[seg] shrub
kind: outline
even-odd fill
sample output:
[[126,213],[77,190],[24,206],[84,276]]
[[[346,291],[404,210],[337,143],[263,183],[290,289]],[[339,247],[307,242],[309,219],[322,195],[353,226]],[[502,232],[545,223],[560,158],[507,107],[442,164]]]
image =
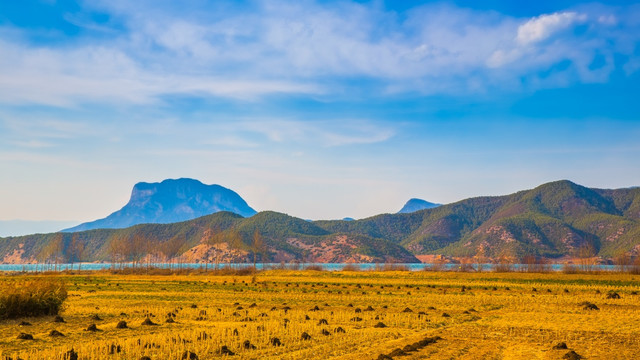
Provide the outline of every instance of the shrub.
[[5,319],[34,316],[55,315],[61,310],[64,301],[67,297],[67,291],[64,282],[47,279],[38,279],[33,281],[6,283],[0,285],[0,320]]
[[315,264],[310,264],[312,265],[307,265],[305,268],[305,270],[318,271],[323,271],[323,269],[321,265]]
[[342,271],[359,271],[360,269],[359,267],[353,264],[347,264],[343,267]]
[[562,272],[566,274],[577,274],[579,271],[578,267],[576,265],[570,264],[566,263],[568,264],[564,264],[562,268]]
[[504,262],[497,262],[499,263],[495,264],[494,271],[497,272],[503,273],[508,272],[513,272],[515,269],[513,264],[512,263]]
[[390,264],[385,264],[380,268],[379,269],[377,265],[376,267],[376,271],[410,271],[410,269],[405,265],[388,263]]

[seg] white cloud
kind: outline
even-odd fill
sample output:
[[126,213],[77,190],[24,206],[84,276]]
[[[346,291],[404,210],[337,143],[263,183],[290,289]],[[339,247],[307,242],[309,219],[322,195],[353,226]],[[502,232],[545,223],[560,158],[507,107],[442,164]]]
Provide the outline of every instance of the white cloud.
[[518,27],[517,36],[518,44],[526,45],[538,42],[548,38],[558,31],[565,29],[576,23],[587,21],[587,16],[584,14],[579,14],[575,12],[558,12],[551,14],[546,14],[535,17]]
[[[628,31],[615,30],[610,25],[618,21],[612,10],[598,6],[594,8],[582,7],[579,12],[569,11],[541,15],[529,19],[518,26],[513,41],[506,41],[496,48],[486,61],[486,66],[495,70],[494,78],[509,84],[509,79],[525,80],[530,89],[565,87],[578,83],[606,82],[618,65],[614,61],[615,54],[626,54],[630,57],[621,68],[627,68],[636,58],[629,44],[640,41],[640,31],[631,20],[627,21]],[[603,63],[596,67],[592,66],[595,58],[603,59]],[[583,25],[579,31],[573,31],[577,25]],[[517,73],[520,78],[514,78]]]
[[[597,53],[626,55],[632,63],[635,58],[633,45],[640,40],[638,24],[619,14],[625,11],[638,12],[636,8],[581,7],[579,11],[566,11],[520,19],[496,13],[458,8],[450,5],[430,4],[416,7],[399,16],[374,4],[264,1],[237,8],[231,3],[201,4],[199,8],[147,1],[106,1],[84,5],[110,15],[119,25],[109,29],[109,24],[91,24],[88,16],[68,15],[68,19],[82,19],[82,27],[101,34],[43,45],[29,42],[30,30],[5,28],[0,31],[0,102],[7,104],[32,103],[71,107],[86,103],[156,104],[163,96],[180,95],[255,100],[271,94],[292,94],[317,97],[362,96],[407,92],[465,94],[501,89],[517,90],[522,77],[531,77],[568,58],[576,64],[585,64]],[[600,69],[595,76],[587,66],[581,65],[571,82],[587,82],[608,77],[613,68]],[[581,23],[589,25],[580,35],[566,30]]]

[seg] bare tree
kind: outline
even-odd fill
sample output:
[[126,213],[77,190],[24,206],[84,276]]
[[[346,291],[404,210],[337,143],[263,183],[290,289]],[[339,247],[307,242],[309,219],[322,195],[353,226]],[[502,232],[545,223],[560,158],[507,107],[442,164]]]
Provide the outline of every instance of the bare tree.
[[73,269],[73,263],[77,261],[78,263],[78,270],[81,271],[81,263],[84,259],[85,253],[85,244],[79,238],[77,233],[74,233],[71,238],[71,241],[68,248],[68,256],[71,266],[72,271]]
[[629,271],[634,274],[640,274],[640,256],[638,256],[636,255],[635,259],[632,260],[634,261],[631,261],[630,269]]
[[[40,265],[40,272],[44,271],[45,267],[45,262],[46,264],[49,259],[50,255],[49,245],[48,243],[45,247],[40,250],[36,256],[37,261]],[[36,265],[36,272],[38,268],[38,265]]]
[[481,246],[478,250],[475,257],[474,257],[476,264],[476,269],[478,272],[482,272],[484,268],[484,265],[487,261],[486,253],[485,251],[485,247]]
[[498,272],[510,272],[514,270],[514,265],[513,267],[514,262],[514,258],[509,250],[503,250],[499,256],[497,260],[497,262],[495,270]]
[[619,272],[626,272],[632,264],[631,258],[628,252],[621,251],[614,259],[614,263],[616,266]]
[[447,263],[447,259],[442,255],[436,255],[436,257],[430,265],[430,269],[437,272],[441,272],[444,271]]
[[111,265],[112,269],[115,268],[118,260],[119,254],[118,247],[119,237],[117,237],[112,239],[109,243],[109,247],[108,251],[111,259]]
[[578,248],[576,253],[578,258],[579,263],[582,271],[588,272],[593,270],[594,260],[593,258],[596,254],[596,250],[594,246],[590,242],[586,242]]
[[235,230],[229,230],[226,234],[226,238],[227,242],[229,245],[230,255],[228,259],[230,263],[231,262],[233,258],[232,253],[233,250],[239,250],[242,248],[243,244],[241,235]]
[[109,245],[109,252],[111,256],[113,264],[120,265],[120,268],[122,268],[129,252],[129,242],[127,238],[123,236],[116,236]]
[[162,252],[169,260],[170,267],[171,269],[176,256],[178,255],[183,243],[178,236],[174,236],[174,237],[170,239],[162,244],[161,249]]
[[526,272],[533,272],[544,273],[550,271],[551,266],[548,260],[543,257],[536,256],[532,255],[527,255],[523,257],[522,263],[526,265]]
[[253,254],[253,266],[255,270],[256,268],[257,254],[261,254],[261,259],[264,260],[265,245],[261,234],[259,233],[257,229],[254,232],[252,239],[252,246],[251,246]]
[[135,268],[140,265],[140,262],[145,255],[147,254],[148,250],[148,242],[147,238],[140,234],[135,234],[129,241],[129,246],[127,247],[128,253],[126,254],[128,259],[133,265],[134,269]]
[[461,272],[470,272],[474,270],[473,263],[474,262],[473,258],[469,257],[465,257],[460,260],[460,265],[457,269]]
[[64,238],[62,233],[56,233],[43,250],[43,257],[46,261],[54,264],[54,271],[58,271],[58,263],[62,260],[64,248]]

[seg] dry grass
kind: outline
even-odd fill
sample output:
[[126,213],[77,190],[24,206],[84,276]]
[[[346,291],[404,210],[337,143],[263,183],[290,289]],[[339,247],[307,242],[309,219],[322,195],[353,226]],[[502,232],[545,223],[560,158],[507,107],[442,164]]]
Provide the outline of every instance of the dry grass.
[[[272,270],[249,275],[119,275],[105,274],[57,276],[67,283],[70,295],[62,315],[66,323],[53,323],[51,318],[24,318],[0,322],[0,358],[59,359],[73,347],[81,359],[140,359],[143,355],[155,359],[181,359],[185,352],[196,353],[201,360],[228,356],[235,359],[376,359],[383,355],[398,359],[560,359],[571,350],[589,359],[611,359],[632,358],[640,352],[637,320],[640,316],[640,277],[627,274],[567,274],[424,272],[389,271],[379,272],[333,272]],[[0,283],[32,280],[19,277],[0,277]],[[600,310],[583,309],[582,302],[595,303]],[[35,340],[18,340],[19,333],[32,334]],[[568,349],[552,349],[559,342],[565,342]],[[98,331],[84,331],[94,322]],[[117,328],[120,321],[126,321],[128,328]],[[620,298],[609,296],[609,290],[619,294]],[[64,335],[52,337],[52,329]],[[147,318],[156,325],[143,325]],[[19,326],[22,321],[30,322],[31,326]]]
[[7,319],[13,319],[21,317],[32,317],[58,314],[67,295],[66,287],[64,282],[51,278],[43,278],[39,279],[23,281],[18,280],[10,281],[4,281],[0,283],[0,320]]

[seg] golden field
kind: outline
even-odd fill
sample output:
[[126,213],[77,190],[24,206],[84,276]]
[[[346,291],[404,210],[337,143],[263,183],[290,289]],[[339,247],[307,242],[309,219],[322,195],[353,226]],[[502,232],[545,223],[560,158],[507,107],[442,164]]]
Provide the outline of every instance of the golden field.
[[[491,273],[379,271],[327,272],[316,271],[271,270],[247,275],[116,275],[104,273],[45,275],[0,275],[0,286],[44,277],[60,279],[66,283],[69,295],[60,314],[65,322],[53,322],[53,316],[0,320],[0,359],[61,359],[72,348],[79,359],[171,359],[192,358],[207,359],[225,357],[243,359],[383,359],[382,354],[401,359],[563,359],[571,349],[585,359],[634,359],[640,352],[640,276],[628,274]],[[32,334],[33,340],[17,339],[20,333]],[[595,304],[600,310],[586,310],[584,302]],[[558,342],[565,342],[569,349],[552,349]],[[127,322],[127,328],[117,328],[119,321]],[[610,298],[609,291],[616,292],[620,298]],[[50,336],[53,329],[65,336]],[[94,323],[98,331],[85,330]],[[142,325],[147,318],[156,325]],[[303,332],[311,336],[303,340]]]

